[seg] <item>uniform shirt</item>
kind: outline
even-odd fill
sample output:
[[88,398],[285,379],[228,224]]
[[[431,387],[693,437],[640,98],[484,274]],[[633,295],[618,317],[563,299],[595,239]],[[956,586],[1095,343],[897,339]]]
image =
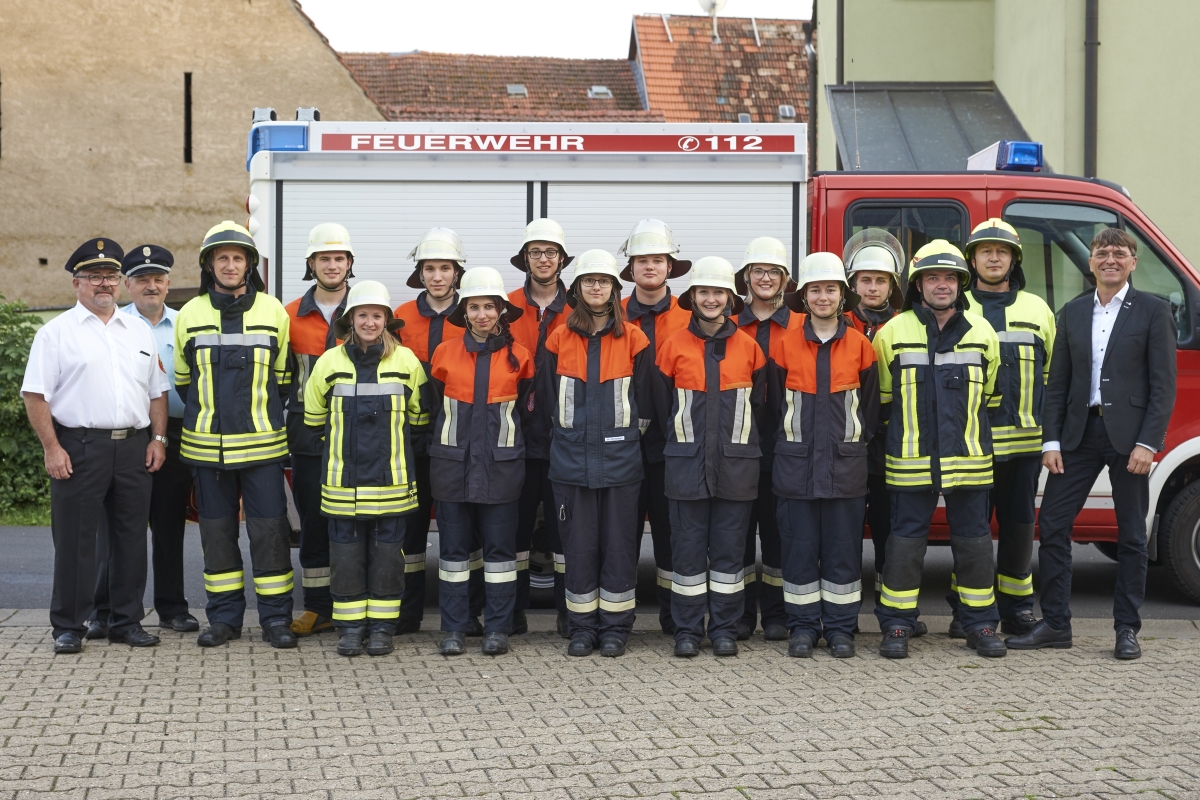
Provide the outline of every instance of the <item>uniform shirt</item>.
[[[164,366],[174,364],[174,320],[178,312],[164,304],[162,316],[157,324],[151,324],[147,318],[143,316],[134,304],[130,303],[119,310],[124,313],[141,319],[151,326],[156,343],[159,357]],[[168,390],[169,417],[182,420],[184,412],[184,403],[174,387],[174,373],[173,369],[166,373],[171,388]]]
[[147,324],[131,315],[114,313],[107,325],[79,302],[75,307],[50,321],[37,332],[31,349],[21,392],[42,394],[48,402],[53,419],[63,427],[104,429],[145,428],[150,425],[149,403],[170,389],[170,383],[158,356],[154,333]]

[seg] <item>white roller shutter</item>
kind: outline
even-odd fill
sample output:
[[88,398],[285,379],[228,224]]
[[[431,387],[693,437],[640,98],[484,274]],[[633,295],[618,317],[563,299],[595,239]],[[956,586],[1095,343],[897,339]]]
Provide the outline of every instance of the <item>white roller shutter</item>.
[[487,265],[500,269],[510,290],[521,286],[525,275],[509,265],[508,260],[517,251],[526,221],[526,182],[335,182],[285,181],[283,189],[283,302],[290,302],[313,285],[302,281],[308,232],[321,222],[339,222],[348,228],[356,253],[354,268],[356,278],[382,281],[388,288],[395,306],[415,297],[418,292],[404,285],[414,266],[408,255],[425,231],[436,226],[453,228],[463,240],[469,266]]

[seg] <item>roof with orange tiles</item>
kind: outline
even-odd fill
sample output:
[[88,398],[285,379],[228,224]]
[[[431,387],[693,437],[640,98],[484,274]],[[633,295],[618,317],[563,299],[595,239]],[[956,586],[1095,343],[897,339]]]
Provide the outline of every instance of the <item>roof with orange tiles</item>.
[[[359,83],[391,120],[495,121],[664,121],[661,114],[643,109],[631,62],[621,59],[580,59],[462,55],[415,51],[408,53],[341,53],[341,58]],[[588,97],[593,86],[605,86],[612,96]],[[523,85],[526,96],[511,94],[510,85]]]
[[780,105],[791,105],[795,110],[795,122],[807,121],[808,69],[802,20],[785,20],[717,17],[719,43],[713,42],[712,19],[704,16],[675,16],[654,14],[634,16],[629,58],[637,61],[643,74],[648,107],[662,113],[667,122],[738,122],[738,113],[749,113],[752,122],[777,122]]

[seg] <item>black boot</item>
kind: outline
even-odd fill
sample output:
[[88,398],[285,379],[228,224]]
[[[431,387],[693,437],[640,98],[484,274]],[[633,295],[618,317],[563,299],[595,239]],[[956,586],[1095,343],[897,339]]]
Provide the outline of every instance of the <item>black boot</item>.
[[392,653],[394,649],[393,640],[393,635],[385,630],[372,630],[366,648],[367,655],[376,656],[386,655]]
[[700,651],[699,643],[693,639],[689,638],[677,639],[674,648],[674,655],[677,657],[689,658],[697,656]]
[[262,633],[262,641],[270,643],[271,647],[278,649],[289,649],[298,647],[298,640],[295,634],[290,630],[290,623],[285,622],[276,624],[263,628]]
[[363,630],[359,628],[346,629],[341,632],[337,646],[337,651],[339,655],[350,657],[360,656],[364,653],[363,636]]
[[465,651],[465,633],[458,631],[453,631],[446,634],[439,647],[439,653],[446,656],[462,655]]
[[497,655],[506,654],[509,650],[508,635],[501,632],[490,632],[485,635],[482,645],[482,653],[489,655]]
[[893,659],[903,659],[909,657],[909,645],[910,633],[908,629],[897,627],[884,632],[884,637],[879,652],[882,657]]
[[810,634],[804,633],[797,633],[792,635],[789,641],[788,656],[796,658],[812,658],[813,654],[814,644],[813,638]]
[[967,634],[964,629],[957,613],[955,613],[952,618],[948,631],[949,638],[954,639],[968,639]]
[[852,658],[855,654],[855,644],[853,636],[845,633],[833,633],[826,636],[826,642],[831,655],[836,658]]
[[1058,630],[1051,627],[1045,620],[1040,620],[1030,632],[1023,635],[1009,637],[1006,641],[1006,645],[1009,649],[1018,650],[1031,650],[1045,648],[1068,649],[1072,647],[1072,633],[1070,629]]
[[594,647],[590,637],[586,634],[581,633],[575,635],[571,640],[568,646],[567,652],[569,656],[585,657],[589,656],[593,653]]
[[625,651],[625,643],[620,637],[611,635],[603,638],[601,642],[600,656],[605,657],[618,657],[624,655]]
[[1019,635],[1024,635],[1030,633],[1034,628],[1038,621],[1031,610],[1022,610],[1011,616],[1002,618],[1000,628],[1000,632],[1008,634]]
[[720,637],[712,641],[712,651],[714,656],[723,657],[735,656],[738,655],[738,647],[737,643],[733,638],[725,637]]
[[983,628],[967,633],[967,647],[975,651],[981,656],[992,658],[1004,657],[1008,651],[1005,642],[998,637],[992,628]]
[[198,636],[197,644],[202,647],[214,647],[221,646],[232,640],[239,639],[241,635],[241,628],[234,628],[226,624],[217,622],[213,624]]

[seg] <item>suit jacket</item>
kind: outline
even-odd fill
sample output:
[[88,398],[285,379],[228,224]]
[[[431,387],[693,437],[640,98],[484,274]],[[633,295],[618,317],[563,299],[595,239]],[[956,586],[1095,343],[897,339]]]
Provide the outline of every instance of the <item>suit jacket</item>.
[[[1104,423],[1110,440],[1117,452],[1127,456],[1138,442],[1162,451],[1175,399],[1176,373],[1176,329],[1168,303],[1154,296],[1138,292],[1130,286],[1113,326],[1101,370],[1100,387]],[[1043,426],[1043,441],[1060,441],[1063,452],[1076,449],[1082,441],[1090,400],[1094,291],[1070,300],[1060,312],[1046,395]]]

